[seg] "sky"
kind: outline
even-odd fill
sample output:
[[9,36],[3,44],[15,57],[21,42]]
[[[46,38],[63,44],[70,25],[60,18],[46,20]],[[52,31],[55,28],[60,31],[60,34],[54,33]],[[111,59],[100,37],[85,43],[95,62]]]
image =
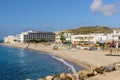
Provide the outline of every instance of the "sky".
[[13,35],[26,31],[30,30],[45,31],[58,31],[62,30],[78,28],[81,26],[101,26],[116,27],[120,27],[120,0],[0,0],[0,39],[1,39],[5,36],[9,35]]

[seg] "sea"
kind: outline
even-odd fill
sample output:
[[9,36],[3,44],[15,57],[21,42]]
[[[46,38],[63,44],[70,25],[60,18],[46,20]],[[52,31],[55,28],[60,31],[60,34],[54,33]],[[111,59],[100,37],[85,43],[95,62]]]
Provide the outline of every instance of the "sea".
[[6,46],[0,45],[0,80],[29,80],[27,79],[32,80],[37,80],[39,78],[43,78],[49,75],[53,75],[63,73],[74,73],[78,71],[82,70],[84,69],[80,67],[71,62],[67,61],[64,61],[66,60],[53,56],[55,55],[50,55],[46,54],[43,52],[41,52],[30,50],[19,48],[10,47]]

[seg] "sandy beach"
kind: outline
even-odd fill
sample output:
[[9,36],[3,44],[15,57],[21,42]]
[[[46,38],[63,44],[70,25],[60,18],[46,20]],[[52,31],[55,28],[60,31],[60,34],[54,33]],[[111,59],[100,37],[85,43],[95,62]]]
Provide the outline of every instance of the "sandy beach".
[[[115,55],[118,55],[116,56],[106,56],[106,54],[109,54],[109,51],[97,51],[83,50],[79,50],[75,49],[71,50],[63,49],[62,48],[58,50],[53,50],[53,45],[49,45],[37,44],[29,44],[29,45],[28,49],[36,50],[38,51],[42,51],[48,54],[52,54],[58,57],[60,57],[64,59],[72,62],[78,65],[79,66],[80,66],[87,69],[96,67],[105,66],[116,62],[120,62],[120,52],[118,53],[116,53],[114,52]],[[94,77],[88,79],[91,80],[119,80],[120,76],[119,77],[120,72],[119,71],[115,71],[115,72],[108,73],[105,75],[98,75]],[[27,45],[28,47],[28,44],[5,44],[3,45],[17,47],[22,48],[26,48]],[[111,76],[112,75],[114,76]]]

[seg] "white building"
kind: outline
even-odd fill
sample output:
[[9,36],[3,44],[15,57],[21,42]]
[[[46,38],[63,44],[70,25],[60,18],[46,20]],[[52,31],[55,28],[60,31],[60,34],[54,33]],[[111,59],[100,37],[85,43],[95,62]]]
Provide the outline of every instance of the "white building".
[[51,32],[47,32],[33,31],[26,31],[28,32],[24,32],[20,34],[16,35],[17,40],[16,38],[16,40],[19,42],[23,43],[28,41],[33,40],[41,41],[43,39],[47,41],[54,42],[55,40],[55,34]]
[[105,36],[101,36],[103,41],[103,42],[107,43],[108,42],[116,41],[120,41],[120,32],[119,31],[115,31],[114,29],[114,32],[110,34],[108,34]]
[[71,37],[73,36],[73,33],[66,33],[65,31],[64,35],[66,39],[66,41],[71,41]]
[[25,42],[24,38],[26,34],[27,36],[29,32],[33,32],[31,31],[26,31],[28,32],[23,32],[20,34],[16,35],[16,40],[19,42],[24,43]]
[[73,45],[74,44],[88,43],[92,43],[95,44],[96,42],[105,43],[109,43],[115,41],[118,43],[119,42],[120,44],[120,31],[118,30],[116,31],[115,29],[114,32],[109,34],[97,33],[95,33],[91,34],[93,33],[89,34],[75,35],[74,35],[71,33],[67,33],[63,31],[60,31],[56,32],[56,39],[55,37],[56,41],[57,42],[61,42],[60,37],[60,33],[63,32],[64,32],[64,35],[66,39],[66,41],[71,41]]
[[63,33],[63,37],[64,36],[66,41],[71,41],[71,37],[73,36],[73,33],[69,33],[62,31],[58,31],[54,32],[55,34],[55,42],[60,43],[61,43],[60,37],[61,39],[61,33]]
[[15,43],[15,41],[16,37],[14,36],[7,36],[9,37],[4,37],[4,43],[11,43],[9,44]]
[[73,35],[71,38],[71,40],[72,44],[76,44],[89,43],[94,43],[94,35]]
[[60,37],[61,31],[57,31],[53,33],[55,33],[55,42],[60,43],[61,43]]
[[93,44],[97,42],[103,43],[109,40],[112,40],[112,36],[111,35],[97,34],[87,34],[85,35],[73,35],[71,38],[72,44],[76,44],[87,43],[93,43]]

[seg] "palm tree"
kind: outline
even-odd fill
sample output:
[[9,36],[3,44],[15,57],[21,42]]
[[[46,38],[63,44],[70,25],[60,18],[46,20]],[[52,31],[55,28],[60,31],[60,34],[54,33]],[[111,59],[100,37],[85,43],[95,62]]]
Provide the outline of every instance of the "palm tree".
[[61,32],[60,35],[60,39],[62,43],[66,41],[64,34],[64,32]]

